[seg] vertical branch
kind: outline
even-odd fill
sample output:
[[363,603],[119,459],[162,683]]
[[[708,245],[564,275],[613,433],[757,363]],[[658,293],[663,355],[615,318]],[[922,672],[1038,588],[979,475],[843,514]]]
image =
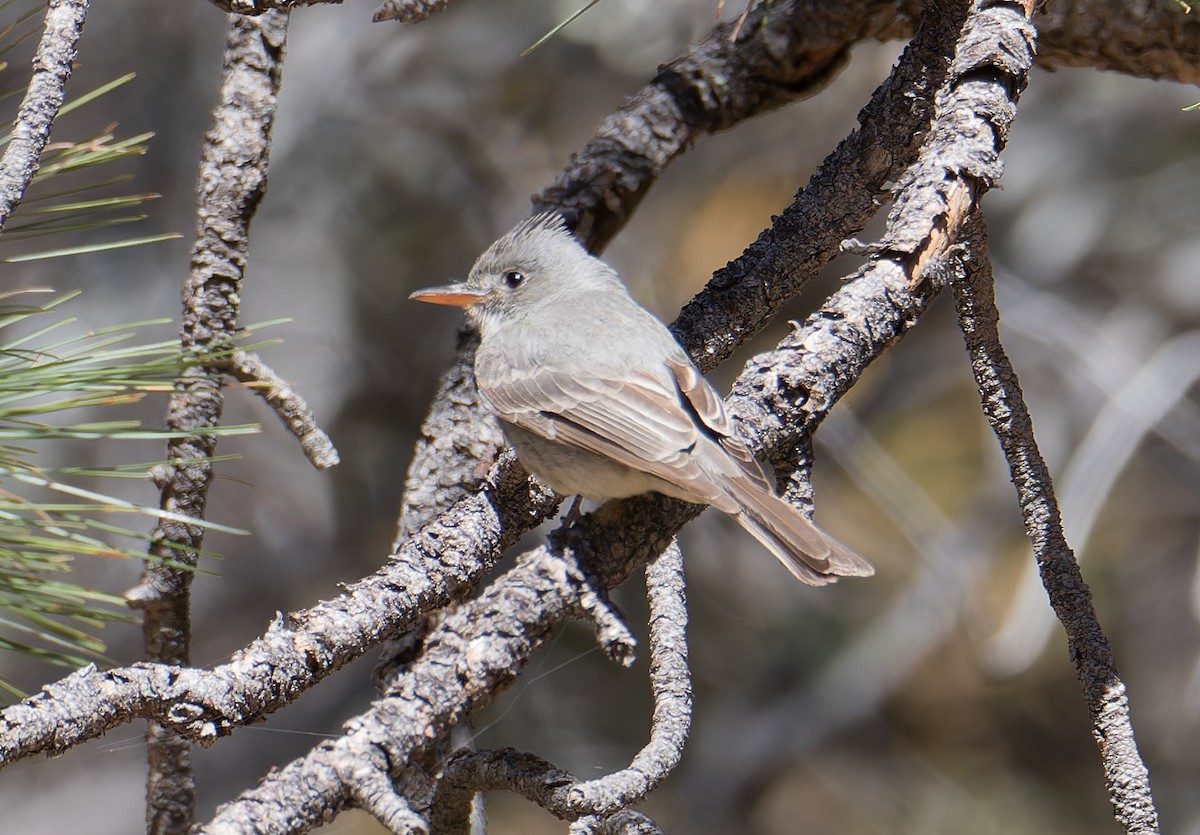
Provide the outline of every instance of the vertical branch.
[[23,197],[39,166],[39,159],[47,143],[53,122],[64,101],[66,84],[71,74],[90,0],[51,0],[47,13],[44,31],[33,60],[34,72],[19,110],[10,141],[0,161],[0,229],[4,225]]
[[1014,369],[1000,341],[992,271],[986,257],[986,229],[977,214],[967,256],[965,277],[953,285],[959,319],[986,415],[1007,459],[1039,571],[1053,609],[1066,630],[1070,656],[1092,717],[1094,736],[1100,748],[1107,787],[1116,817],[1129,833],[1157,833],[1159,829],[1147,771],[1136,746],[1125,687],[1117,672],[1110,643],[1099,624],[1088,588],[1064,533],[1050,474],[1035,441],[1030,416]]
[[[275,11],[258,18],[230,17],[220,101],[205,143],[199,174],[196,240],[192,249],[191,271],[183,290],[181,342],[185,357],[231,349],[237,327],[241,284],[247,260],[249,223],[266,189],[268,158],[286,34],[287,15]],[[222,368],[195,364],[183,371],[168,405],[166,420],[169,429],[186,434],[168,444],[169,474],[161,485],[161,507],[177,515],[203,519],[216,442],[209,430],[219,424],[222,407]],[[153,533],[152,556],[173,562],[148,564],[139,584],[126,595],[130,605],[142,610],[146,657],[153,661],[175,664],[189,663],[191,567],[196,564],[203,528],[164,520]],[[147,728],[148,760],[147,832],[164,834],[187,832],[193,819],[195,789],[188,742],[165,727],[152,721]]]

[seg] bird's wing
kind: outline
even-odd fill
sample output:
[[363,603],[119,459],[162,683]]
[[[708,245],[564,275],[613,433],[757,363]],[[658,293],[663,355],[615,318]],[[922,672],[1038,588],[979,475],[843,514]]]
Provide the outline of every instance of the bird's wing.
[[709,433],[730,454],[722,460],[739,469],[724,472],[726,489],[737,505],[736,519],[771,551],[792,574],[807,584],[822,585],[832,582],[839,576],[870,576],[875,570],[868,561],[822,530],[795,508],[774,493],[766,474],[734,431],[720,399],[689,361],[668,359],[668,366],[674,375],[683,398]]
[[722,447],[739,467],[739,474],[767,492],[775,492],[761,466],[735,432],[726,412],[721,398],[680,350],[679,356],[667,358],[666,364],[674,377],[682,401],[693,414],[705,433]]
[[480,391],[497,417],[543,437],[602,456],[675,485],[696,502],[724,506],[731,501],[691,453],[709,430],[696,420],[697,408],[682,394],[668,368],[632,369],[617,380],[597,374],[569,374],[549,366],[521,367],[522,363],[485,362],[476,368]]

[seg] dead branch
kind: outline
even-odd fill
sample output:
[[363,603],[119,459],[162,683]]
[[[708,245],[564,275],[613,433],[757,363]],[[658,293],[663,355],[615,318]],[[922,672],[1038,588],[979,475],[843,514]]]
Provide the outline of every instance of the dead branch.
[[40,157],[48,141],[53,122],[64,102],[66,84],[71,74],[77,54],[77,48],[90,0],[51,0],[47,11],[44,30],[33,61],[34,73],[19,109],[9,142],[0,161],[0,229],[5,224],[22,199],[40,164]]

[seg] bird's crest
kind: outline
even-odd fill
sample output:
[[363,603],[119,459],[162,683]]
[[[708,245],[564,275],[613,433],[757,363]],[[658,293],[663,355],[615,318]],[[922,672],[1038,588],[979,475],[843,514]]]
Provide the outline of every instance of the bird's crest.
[[573,238],[574,236],[564,216],[558,210],[550,210],[536,214],[520,223],[510,231],[509,236],[514,237],[529,235],[538,231],[545,231],[565,234]]

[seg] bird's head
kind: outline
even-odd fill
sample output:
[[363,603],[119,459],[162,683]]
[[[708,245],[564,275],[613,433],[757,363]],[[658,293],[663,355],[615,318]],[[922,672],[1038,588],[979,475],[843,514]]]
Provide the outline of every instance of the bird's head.
[[489,329],[499,321],[517,321],[530,311],[569,297],[619,280],[611,268],[588,253],[575,238],[558,212],[543,212],[521,223],[490,246],[477,260],[466,281],[419,290],[409,295],[412,300],[463,307],[470,321],[478,325],[485,338]]

